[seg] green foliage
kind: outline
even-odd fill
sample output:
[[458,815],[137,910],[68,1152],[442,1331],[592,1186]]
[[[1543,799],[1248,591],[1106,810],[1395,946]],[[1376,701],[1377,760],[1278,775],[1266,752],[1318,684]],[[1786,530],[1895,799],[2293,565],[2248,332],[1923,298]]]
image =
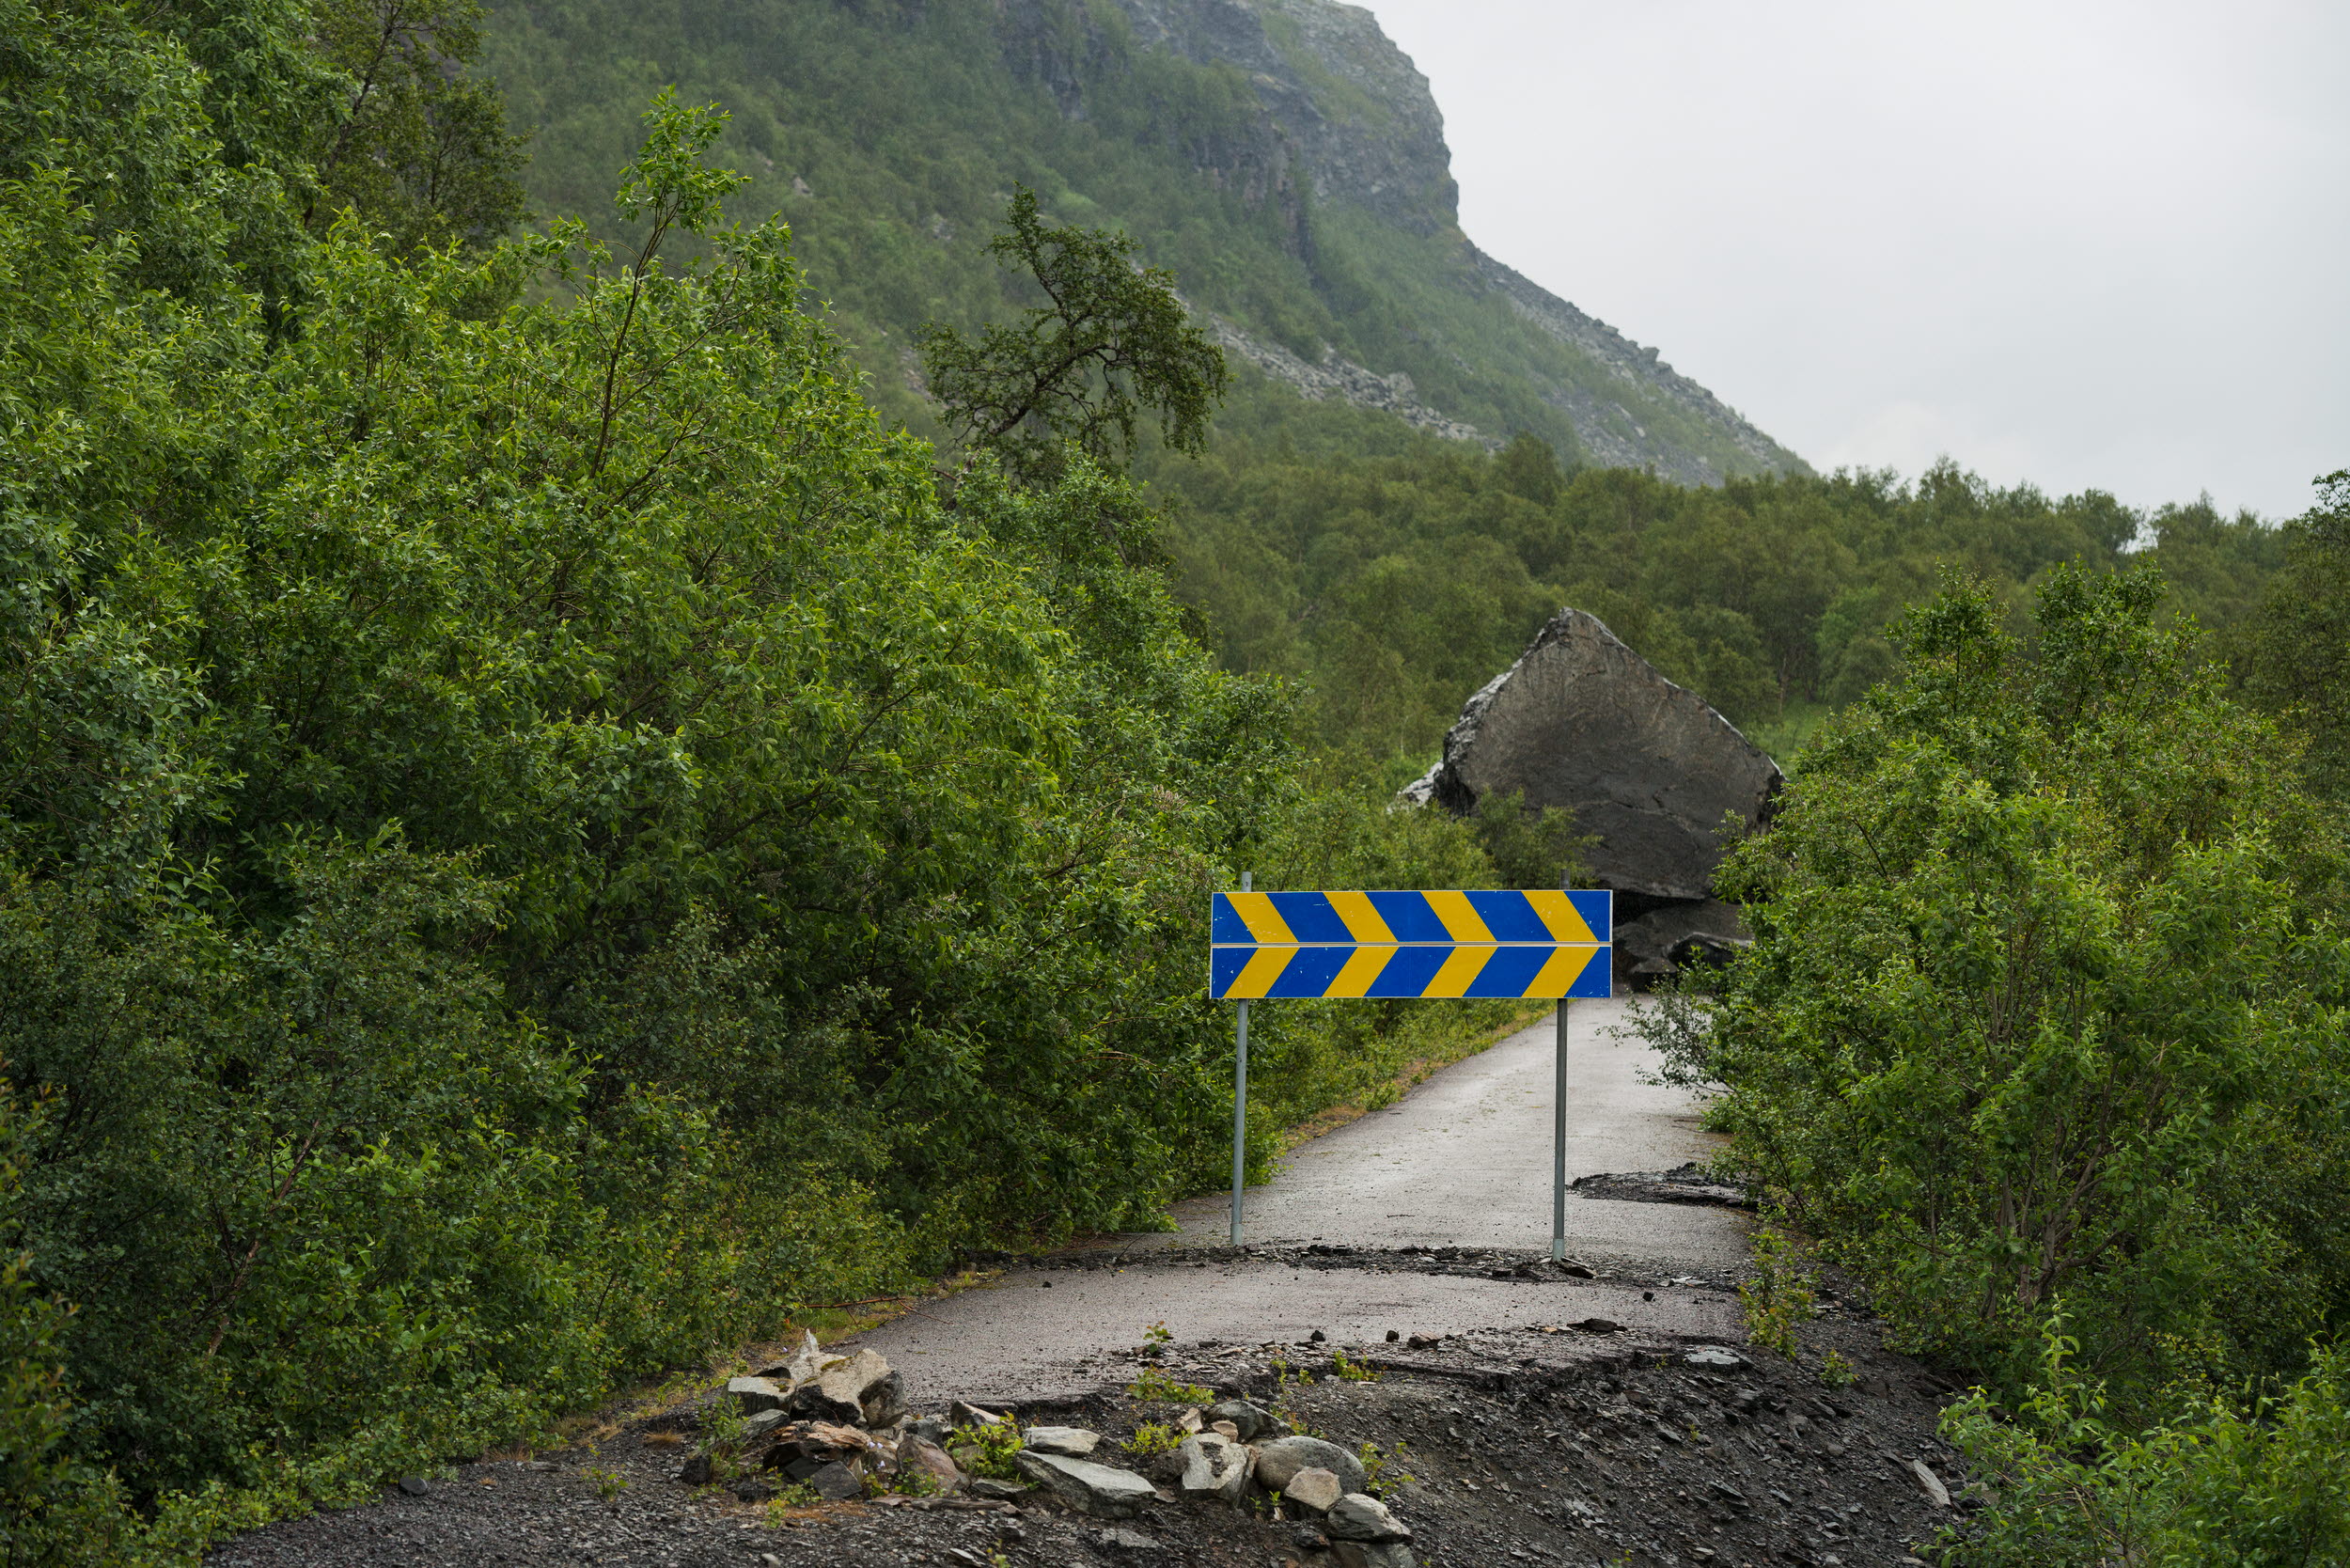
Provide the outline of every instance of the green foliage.
[[1857,1379],[1857,1372],[1849,1360],[1839,1352],[1832,1349],[1825,1354],[1817,1374],[1823,1386],[1832,1388],[1850,1388]]
[[1277,1377],[1275,1391],[1267,1403],[1269,1412],[1292,1432],[1303,1435],[1319,1435],[1295,1400],[1296,1390],[1314,1386],[1316,1380],[1310,1372],[1292,1366],[1284,1357],[1277,1355],[1270,1365]]
[[748,1418],[740,1403],[731,1399],[723,1399],[713,1403],[702,1418],[696,1446],[696,1453],[711,1458],[713,1479],[722,1482],[732,1479],[736,1473],[736,1462],[747,1440]]
[[907,1497],[921,1497],[940,1495],[945,1489],[938,1478],[920,1466],[902,1466],[893,1472],[885,1486],[878,1475],[866,1477],[870,1492],[874,1486],[881,1486],[882,1490]]
[[1022,1450],[1024,1440],[1017,1421],[1009,1417],[997,1420],[963,1427],[948,1435],[947,1449],[962,1469],[970,1474],[1006,1480],[1018,1480],[1012,1457]]
[[1757,942],[1729,968],[1709,1022],[1708,1058],[1728,1088],[1713,1112],[1753,1184],[1869,1283],[1875,1303],[1910,1341],[2009,1380],[2043,1316],[2062,1303],[2099,1371],[2138,1400],[2181,1374],[2218,1377],[2290,1368],[2311,1336],[2339,1332],[2350,1309],[2342,1204],[2350,1141],[2338,1036],[2344,955],[2335,930],[2342,841],[2332,819],[2295,788],[2291,751],[2265,722],[2228,702],[2189,626],[2160,621],[2161,580],[2147,568],[2113,576],[2060,568],[2040,589],[2031,649],[2006,634],[1992,592],[1960,583],[1905,622],[1906,677],[1830,723],[1805,755],[1771,829],[1735,850],[1722,882],[1747,906]]
[[1172,1423],[1146,1422],[1138,1425],[1123,1445],[1129,1454],[1137,1459],[1144,1459],[1175,1450],[1185,1438],[1185,1434]]
[[617,1500],[630,1484],[624,1475],[608,1467],[594,1464],[583,1466],[579,1473],[599,1499],[607,1503]]
[[[152,386],[163,368],[186,356],[189,336],[233,353],[214,316],[248,308],[247,290],[278,303],[298,290],[304,239],[288,187],[306,179],[306,155],[316,131],[335,116],[340,84],[332,67],[306,45],[306,15],[290,0],[226,0],[217,4],[127,8],[96,0],[11,0],[0,8],[0,181],[6,188],[8,294],[30,313],[9,332],[13,345],[44,338],[73,353],[109,336],[104,327],[57,339],[55,325],[96,288],[130,300],[151,289],[197,309],[147,314],[140,324],[163,335],[88,384],[87,401],[49,410],[44,432],[52,443],[138,441],[140,400],[110,400],[129,382]],[[129,416],[126,423],[88,425],[68,414],[75,406]],[[40,382],[13,377],[7,382],[14,418]],[[56,273],[24,271],[39,257],[59,263]]]
[[1378,1369],[1365,1362],[1358,1362],[1349,1357],[1341,1350],[1333,1352],[1333,1371],[1343,1381],[1365,1383],[1381,1381],[1383,1374]]
[[313,0],[311,41],[319,55],[339,74],[336,109],[313,133],[310,151],[315,182],[306,195],[305,224],[319,230],[347,209],[354,210],[398,251],[458,242],[479,246],[500,238],[522,215],[525,196],[517,176],[525,162],[522,137],[508,132],[505,103],[494,85],[462,71],[479,52],[482,7],[474,0]]
[[1128,1390],[1130,1396],[1139,1401],[1168,1403],[1194,1405],[1203,1405],[1214,1403],[1214,1391],[1198,1386],[1187,1384],[1170,1378],[1157,1366],[1145,1364]]
[[2350,469],[2321,478],[2316,505],[2284,529],[2285,569],[2275,577],[2256,615],[2240,630],[2232,651],[2247,695],[2306,738],[2304,767],[2311,787],[2337,800],[2350,798],[2350,719],[2344,716],[2341,696],[2350,676]]
[[1060,473],[1070,447],[1099,464],[1112,464],[1135,448],[1137,412],[1155,411],[1166,447],[1189,454],[1203,449],[1212,407],[1222,398],[1227,376],[1223,354],[1188,319],[1169,272],[1134,264],[1135,241],[1112,231],[1046,224],[1031,191],[1019,185],[1005,214],[1008,230],[989,242],[988,254],[1026,275],[1048,303],[1027,309],[1017,325],[990,321],[974,337],[933,321],[917,337],[930,392],[941,405],[945,425],[970,447],[995,453],[1014,478],[1037,481]]
[[[83,879],[49,885],[12,870],[0,893],[0,1035],[21,1077],[59,1085],[65,1108],[28,1181],[24,1234],[43,1276],[83,1302],[72,1344],[83,1441],[144,1457],[136,1475],[149,1485],[189,1490],[223,1474],[258,1487],[306,1464],[301,1484],[341,1495],[413,1453],[459,1452],[535,1424],[601,1388],[627,1318],[591,1319],[594,1294],[632,1276],[660,1239],[588,1191],[569,1143],[586,1136],[584,1075],[527,1026],[501,1018],[494,988],[451,949],[481,934],[493,900],[462,863],[427,860],[387,837],[361,849],[290,844],[280,869],[290,908],[275,935],[237,933],[145,886],[132,898]],[[704,1132],[684,1106],[640,1098],[602,1132],[642,1167],[654,1212],[710,1183]]]
[[1714,978],[1708,975],[1668,977],[1648,994],[1636,1031],[1657,1055],[1655,1081],[1686,1090],[1702,1091],[1722,1081],[1724,1074],[1715,1032]]
[[819,1506],[823,1500],[812,1486],[805,1482],[787,1484],[767,1505],[764,1512],[764,1522],[770,1526],[779,1528],[786,1522],[790,1511]]
[[2189,1403],[2170,1421],[2138,1435],[2108,1425],[2107,1390],[2078,1372],[2076,1342],[2064,1336],[2060,1319],[2050,1322],[2032,1390],[2011,1415],[1979,1390],[1945,1413],[1944,1433],[1990,1481],[1989,1504],[1963,1528],[1944,1531],[1948,1560],[1967,1568],[2095,1568],[2111,1563],[2143,1564],[2148,1568],[2297,1568],[2350,1560],[2350,1493],[2341,1482],[2350,1466],[2350,1358],[2336,1351],[2316,1356],[2308,1372],[2280,1393],[2238,1401],[2213,1396]]
[[1370,1496],[1384,1498],[1397,1495],[1402,1488],[1417,1483],[1417,1477],[1401,1466],[1411,1455],[1409,1442],[1400,1439],[1391,1446],[1384,1448],[1375,1442],[1364,1441],[1357,1450],[1357,1457],[1367,1474],[1364,1489]]
[[132,1556],[133,1527],[112,1477],[75,1458],[66,1444],[73,1414],[62,1362],[64,1333],[71,1309],[39,1293],[28,1273],[29,1259],[19,1250],[22,1157],[25,1145],[39,1130],[39,1106],[30,1116],[13,1094],[0,1089],[0,1553],[11,1567]]
[[1801,1243],[1778,1225],[1765,1222],[1755,1229],[1750,1239],[1755,1274],[1739,1283],[1738,1295],[1749,1342],[1794,1359],[1800,1350],[1799,1326],[1813,1315],[1816,1272],[1810,1264]]
[[[58,1090],[28,1150],[13,1231],[28,1301],[74,1300],[73,1318],[22,1314],[75,1400],[59,1463],[118,1467],[156,1534],[186,1544],[542,1425],[634,1371],[687,1363],[812,1301],[866,1294],[956,1246],[1146,1224],[1221,1166],[1230,1041],[1197,983],[1205,891],[1284,823],[1296,802],[1278,693],[1214,671],[1155,574],[1129,563],[1151,525],[1130,489],[1080,462],[1052,487],[1019,492],[978,471],[939,509],[927,447],[882,430],[811,319],[778,229],[727,227],[715,206],[732,181],[703,159],[720,122],[663,100],[623,194],[644,240],[624,263],[572,230],[484,252],[385,253],[364,225],[275,231],[295,287],[265,295],[239,250],[240,201],[286,213],[291,176],[220,168],[201,75],[170,41],[124,24],[68,50],[63,21],[20,13],[10,113],[104,76],[156,83],[157,119],[55,119],[97,142],[0,186],[0,268],[43,281],[0,326],[7,491],[0,521],[0,1042],[15,1082]],[[73,171],[114,166],[143,203],[106,218]],[[155,271],[117,218],[185,243],[168,274]]]
[[1894,673],[1897,656],[1885,632],[1905,604],[1931,592],[1940,568],[1961,568],[1992,586],[2003,621],[2021,625],[2028,587],[2070,560],[2103,571],[2126,565],[2143,523],[2154,535],[2150,558],[2191,567],[2178,604],[2218,625],[2239,617],[2278,563],[2276,533],[2250,517],[2224,521],[2205,507],[2169,510],[2150,523],[2098,492],[2055,500],[2028,486],[1999,491],[1945,463],[1905,485],[1885,472],[1734,479],[1714,488],[1691,489],[1632,471],[1582,469],[1530,479],[1524,444],[1490,459],[1454,443],[1402,434],[1378,451],[1362,413],[1258,397],[1244,388],[1213,449],[1195,463],[1147,459],[1140,468],[1166,500],[1177,592],[1199,609],[1227,667],[1288,675],[1308,687],[1304,729],[1311,745],[1363,757],[1398,786],[1424,767],[1465,698],[1507,666],[1562,604],[1590,611],[1669,678],[1697,691],[1786,760],[1819,718]]

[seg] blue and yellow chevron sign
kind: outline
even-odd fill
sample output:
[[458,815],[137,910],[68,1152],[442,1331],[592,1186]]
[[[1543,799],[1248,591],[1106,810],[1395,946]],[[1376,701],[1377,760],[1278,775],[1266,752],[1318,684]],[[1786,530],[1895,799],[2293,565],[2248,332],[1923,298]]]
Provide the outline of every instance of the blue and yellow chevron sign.
[[1330,892],[1217,892],[1211,897],[1211,991],[1215,998],[1528,998],[1605,997],[1611,994],[1610,937],[1613,895],[1606,891],[1334,891]]

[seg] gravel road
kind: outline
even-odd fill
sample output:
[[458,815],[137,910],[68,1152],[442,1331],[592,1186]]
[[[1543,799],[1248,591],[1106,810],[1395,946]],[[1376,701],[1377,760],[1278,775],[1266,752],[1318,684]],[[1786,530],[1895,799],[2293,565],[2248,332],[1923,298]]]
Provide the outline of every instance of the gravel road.
[[[1499,1269],[1453,1263],[1434,1269],[1425,1248],[1466,1248],[1512,1264],[1546,1256],[1550,1233],[1555,1023],[1547,1018],[1482,1053],[1436,1074],[1397,1103],[1296,1150],[1274,1181],[1246,1194],[1246,1249],[1228,1248],[1228,1198],[1205,1197],[1178,1206],[1176,1232],[1121,1236],[1083,1255],[1009,1271],[993,1284],[923,1306],[854,1341],[878,1350],[905,1372],[911,1398],[1075,1398],[1104,1382],[1104,1369],[1156,1322],[1182,1340],[1296,1340],[1317,1329],[1340,1342],[1597,1317],[1683,1340],[1739,1336],[1737,1302],[1721,1285],[1745,1264],[1745,1219],[1731,1209],[1568,1198],[1567,1251],[1600,1278],[1491,1278]],[[1569,1175],[1669,1168],[1711,1152],[1686,1095],[1639,1081],[1654,1059],[1646,1046],[1614,1038],[1629,1003],[1587,1000],[1571,1012]]]
[[[1297,1149],[1275,1182],[1245,1195],[1247,1242],[1322,1242],[1369,1248],[1414,1245],[1546,1249],[1550,1238],[1555,1024],[1548,1018],[1433,1076],[1401,1101]],[[1617,999],[1576,1002],[1570,1012],[1568,1178],[1604,1172],[1666,1169],[1710,1155],[1717,1140],[1699,1128],[1697,1108],[1684,1092],[1639,1081],[1656,1063],[1646,1045],[1615,1038],[1633,1003]],[[1745,1225],[1731,1210],[1591,1200],[1569,1197],[1567,1251],[1582,1258],[1633,1259],[1696,1269],[1735,1268],[1746,1258]],[[1186,1200],[1176,1209],[1182,1245],[1220,1244],[1228,1237],[1229,1196]]]

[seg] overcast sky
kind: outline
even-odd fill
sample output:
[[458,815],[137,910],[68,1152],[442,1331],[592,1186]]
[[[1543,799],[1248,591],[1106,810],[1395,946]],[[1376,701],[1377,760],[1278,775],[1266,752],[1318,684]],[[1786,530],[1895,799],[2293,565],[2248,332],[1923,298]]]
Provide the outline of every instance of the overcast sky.
[[1368,0],[1386,28],[1431,79],[1447,123],[1466,230],[1484,249],[1663,355],[1821,469],[1856,463],[1915,472],[1944,452],[2001,484],[2027,478],[2054,493],[2103,488],[2139,507],[2209,492],[2221,507],[2288,516],[2307,508],[2311,476],[2350,465],[2350,3],[2204,0],[2192,4],[1990,0],[1935,6],[1880,0]]

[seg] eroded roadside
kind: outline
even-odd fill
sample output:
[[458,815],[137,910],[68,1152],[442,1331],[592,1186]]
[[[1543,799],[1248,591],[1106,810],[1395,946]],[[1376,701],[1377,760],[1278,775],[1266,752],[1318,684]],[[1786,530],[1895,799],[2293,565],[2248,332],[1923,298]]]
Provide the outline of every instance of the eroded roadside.
[[[1682,1166],[1707,1148],[1688,1103],[1647,1081],[1639,1050],[1609,1035],[1620,1007],[1579,1015],[1570,1146],[1569,1258],[1556,1263],[1534,1244],[1548,1231],[1549,1024],[1432,1077],[1403,1100],[1306,1147],[1272,1186],[1250,1194],[1259,1245],[1222,1247],[1216,1200],[1181,1205],[1175,1232],[1117,1238],[1039,1260],[994,1259],[994,1271],[833,1347],[887,1366],[886,1398],[817,1402],[787,1380],[753,1435],[743,1424],[761,1390],[708,1388],[643,1415],[615,1414],[588,1442],[510,1461],[457,1465],[372,1506],[277,1525],[215,1553],[219,1568],[638,1565],[1192,1563],[1284,1568],[1487,1568],[1491,1565],[1901,1564],[1964,1511],[1966,1494],[1934,1425],[1946,1390],[1918,1365],[1888,1353],[1861,1306],[1823,1292],[1795,1361],[1748,1348],[1736,1287],[1747,1275],[1745,1217]],[[1206,1497],[1157,1451],[1183,1422],[1214,1427],[1206,1410],[1133,1393],[1147,1367],[1158,1380],[1273,1408],[1350,1454],[1386,1457],[1381,1503],[1408,1539],[1355,1540],[1362,1519],[1323,1511],[1248,1453],[1246,1485]],[[1083,1428],[1120,1503],[1023,1480],[999,1451],[990,1476],[950,1427],[959,1402],[1033,1426]],[[964,1459],[941,1493],[925,1466],[932,1441]]]
[[1366,1560],[1323,1513],[1258,1483],[1231,1501],[1185,1494],[1176,1463],[1136,1432],[1185,1423],[1187,1403],[1132,1397],[1147,1366],[1154,1388],[1189,1384],[1276,1412],[1350,1454],[1380,1456],[1384,1498],[1415,1563],[1473,1568],[1493,1564],[1901,1564],[1958,1513],[1930,1491],[1963,1492],[1953,1457],[1933,1434],[1941,1388],[1911,1362],[1881,1352],[1867,1322],[1830,1315],[1808,1336],[1814,1356],[1834,1349],[1854,1368],[1852,1386],[1825,1388],[1813,1368],[1733,1346],[1549,1319],[1589,1303],[1588,1287],[1526,1285],[1527,1322],[1450,1333],[1399,1327],[1397,1340],[1167,1343],[1126,1351],[1084,1395],[999,1403],[1021,1427],[1073,1427],[1102,1435],[1089,1459],[1149,1483],[1132,1505],[1101,1509],[1038,1485],[964,1482],[949,1494],[906,1497],[889,1438],[916,1429],[896,1424],[858,1458],[859,1497],[794,1508],[790,1473],[771,1457],[790,1449],[791,1425],[735,1456],[741,1473],[696,1486],[680,1478],[728,1400],[720,1390],[588,1444],[518,1462],[461,1465],[417,1496],[394,1490],[381,1505],[274,1526],[214,1557],[221,1568],[420,1568],[426,1564],[758,1565],[1148,1562],[1340,1568]]

